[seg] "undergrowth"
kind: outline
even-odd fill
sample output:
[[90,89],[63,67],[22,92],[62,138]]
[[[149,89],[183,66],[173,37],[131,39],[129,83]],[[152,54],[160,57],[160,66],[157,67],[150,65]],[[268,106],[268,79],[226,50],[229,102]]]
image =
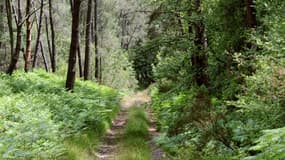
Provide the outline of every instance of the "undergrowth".
[[118,104],[118,94],[115,90],[89,82],[77,81],[74,93],[66,92],[64,88],[65,78],[47,73],[41,70],[36,70],[35,72],[29,73],[17,72],[11,76],[0,74],[0,155],[0,159],[61,159],[72,153],[70,144],[84,140],[84,136],[87,135],[87,139],[91,134],[87,132],[91,131],[97,136],[102,135],[119,109]]
[[[192,108],[196,106],[196,99],[197,89],[173,91],[165,93],[161,93],[158,88],[153,87],[152,92],[152,106],[159,121],[159,128],[162,133],[156,141],[175,159],[190,159],[213,160],[236,160],[240,159],[247,160],[268,160],[266,159],[278,160],[285,157],[284,152],[285,145],[284,140],[284,110],[284,99],[285,95],[284,82],[284,64],[277,65],[270,59],[259,59],[258,65],[259,67],[255,74],[245,77],[245,83],[240,86],[241,91],[237,96],[237,100],[227,100],[211,96],[211,108],[206,118],[202,116],[196,111],[193,112]],[[198,121],[194,117],[200,116]]]

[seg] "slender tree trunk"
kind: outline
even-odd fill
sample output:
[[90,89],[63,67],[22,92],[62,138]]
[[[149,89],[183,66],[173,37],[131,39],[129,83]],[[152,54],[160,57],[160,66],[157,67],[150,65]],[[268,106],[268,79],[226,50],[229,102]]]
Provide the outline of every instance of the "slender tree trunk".
[[38,51],[40,48],[39,48],[40,46],[41,38],[42,22],[43,14],[44,0],[41,0],[41,4],[40,13],[38,25],[37,29],[38,31],[36,44],[35,48],[34,57],[33,64],[33,68],[35,68],[37,63],[37,59]]
[[16,67],[19,57],[21,49],[22,41],[22,17],[21,8],[21,4],[20,0],[18,0],[18,7],[17,18],[15,18],[17,26],[17,33],[16,46],[14,54],[12,55],[10,64],[6,73],[11,75],[16,68]]
[[99,67],[100,69],[99,59],[98,44],[98,0],[95,0],[94,15],[94,22],[95,38],[94,36],[95,40],[94,42],[95,48],[95,77],[98,83],[99,82],[100,84],[100,75],[99,70],[100,72]]
[[40,46],[43,59],[46,72],[49,72],[48,67],[47,59],[46,58],[43,45],[42,42],[42,40],[40,40],[39,44],[40,42]]
[[29,72],[30,68],[31,58],[31,47],[32,33],[31,35],[32,24],[30,12],[31,10],[31,0],[27,0],[26,7],[26,45],[25,62],[25,72]]
[[49,54],[50,58],[50,62],[52,62],[52,52],[50,40],[49,35],[49,30],[48,19],[45,15],[46,32],[46,34],[48,46]]
[[73,0],[69,0],[70,5],[71,9],[71,12],[73,12]]
[[[94,14],[92,15],[91,26],[91,40],[93,44],[95,41],[95,33],[94,28],[95,30],[94,23]],[[94,9],[91,10],[93,10],[92,13],[94,12]]]
[[79,74],[80,77],[83,77],[82,62],[81,53],[80,40],[80,36],[79,34],[78,45],[77,52],[78,60]]
[[123,19],[121,21],[121,48],[127,50],[128,48],[128,46],[126,44],[127,28],[127,20],[128,22],[127,18],[127,14],[125,14],[122,10],[121,13],[121,18],[119,19]]
[[[0,4],[0,16],[1,14],[0,19],[0,34],[3,34],[5,31],[4,20],[4,16],[1,16],[5,14],[5,11],[6,11],[7,17],[8,19],[8,13],[7,15],[8,11],[7,13],[8,10],[7,9],[5,10],[4,6],[6,3],[6,7],[7,5],[6,1],[4,2],[1,1]],[[4,44],[2,40],[2,38],[0,35],[0,49],[2,49],[3,44]]]
[[89,78],[90,61],[90,49],[91,33],[91,26],[92,16],[93,0],[88,0],[88,8],[87,13],[86,30],[86,34],[85,41],[86,39],[85,50],[85,54],[84,71],[84,80],[88,80]]
[[14,40],[13,25],[13,21],[12,23],[13,19],[12,14],[13,14],[12,12],[12,8],[11,1],[9,0],[4,1],[6,2],[6,7],[7,19],[9,32],[10,40],[11,53],[11,57],[13,57],[14,51]]
[[[81,46],[80,41],[80,35],[79,33],[78,43],[77,52],[78,62],[79,72],[79,76],[82,78],[84,75],[82,65],[81,51],[81,47],[79,46]],[[71,9],[70,7],[71,10],[71,14],[73,11],[73,0],[69,0],[70,5]]]
[[81,0],[74,0],[73,3],[74,5],[72,13],[72,30],[71,41],[70,50],[68,67],[66,85],[66,89],[69,90],[73,90],[75,81],[76,71],[76,51],[78,47],[79,38],[79,34],[80,24],[79,26],[80,20],[80,8]]
[[56,72],[56,55],[57,57],[56,48],[56,41],[55,32],[53,18],[53,13],[52,8],[53,10],[52,1],[53,0],[49,0],[49,17],[50,21],[51,33],[51,39],[52,45],[51,43],[52,55],[51,53],[52,57],[51,61],[52,67],[52,72]]
[[246,26],[250,28],[255,28],[257,26],[256,11],[255,6],[253,5],[255,5],[253,0],[245,0],[246,14]]
[[[204,37],[205,31],[205,27],[200,17],[200,20],[196,20],[194,23],[194,27],[195,35],[194,43],[196,47],[196,52],[192,54],[191,60],[192,64],[192,68],[194,72],[194,74],[193,78],[198,86],[202,86],[203,85],[208,86],[209,84],[209,78],[206,72],[207,71],[208,63],[208,59],[205,48],[205,35]],[[195,9],[195,11],[198,16],[201,16],[201,8],[200,10],[201,4],[201,0],[195,0],[195,5],[194,3]]]

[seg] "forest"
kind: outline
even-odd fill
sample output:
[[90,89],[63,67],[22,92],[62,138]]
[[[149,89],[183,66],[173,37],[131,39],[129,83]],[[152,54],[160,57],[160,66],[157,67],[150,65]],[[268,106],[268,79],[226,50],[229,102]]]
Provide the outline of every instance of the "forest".
[[285,0],[280,0],[0,0],[0,160],[221,160],[285,160]]

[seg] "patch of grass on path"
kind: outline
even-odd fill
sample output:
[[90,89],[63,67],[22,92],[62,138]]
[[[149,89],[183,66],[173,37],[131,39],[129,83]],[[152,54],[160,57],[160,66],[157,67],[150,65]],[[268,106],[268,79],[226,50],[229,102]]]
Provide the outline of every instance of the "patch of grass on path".
[[91,131],[86,131],[82,133],[71,137],[65,140],[64,145],[67,150],[67,153],[63,159],[64,160],[93,160],[94,158],[93,152],[95,152],[95,150],[101,139],[103,134],[93,131],[89,130]]
[[151,152],[148,145],[148,141],[149,137],[148,132],[148,118],[146,113],[143,108],[134,107],[129,110],[127,123],[123,132],[123,134],[122,138],[119,143],[118,154],[115,159],[122,160],[150,160],[151,158]]

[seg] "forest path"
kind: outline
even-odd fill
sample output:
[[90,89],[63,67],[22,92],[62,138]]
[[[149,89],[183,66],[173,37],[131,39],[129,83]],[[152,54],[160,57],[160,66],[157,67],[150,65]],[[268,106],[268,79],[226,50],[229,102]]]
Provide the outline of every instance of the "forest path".
[[[127,121],[128,111],[131,108],[136,106],[140,106],[149,105],[151,101],[151,99],[149,95],[147,90],[136,93],[136,94],[133,95],[124,97],[121,101],[120,106],[121,104],[121,111],[117,117],[112,123],[112,127],[107,131],[107,133],[103,139],[102,143],[98,148],[96,155],[96,159],[99,160],[119,160],[121,159],[117,157],[119,153],[117,153],[118,149],[118,146],[123,136],[123,131]],[[159,160],[166,159],[162,157],[164,157],[164,153],[160,148],[156,146],[155,142],[153,141],[154,137],[158,135],[158,134],[155,123],[155,119],[153,114],[149,108],[148,107],[147,112],[150,122],[149,133],[150,137],[148,142],[147,142],[151,152],[152,158],[152,160]]]

